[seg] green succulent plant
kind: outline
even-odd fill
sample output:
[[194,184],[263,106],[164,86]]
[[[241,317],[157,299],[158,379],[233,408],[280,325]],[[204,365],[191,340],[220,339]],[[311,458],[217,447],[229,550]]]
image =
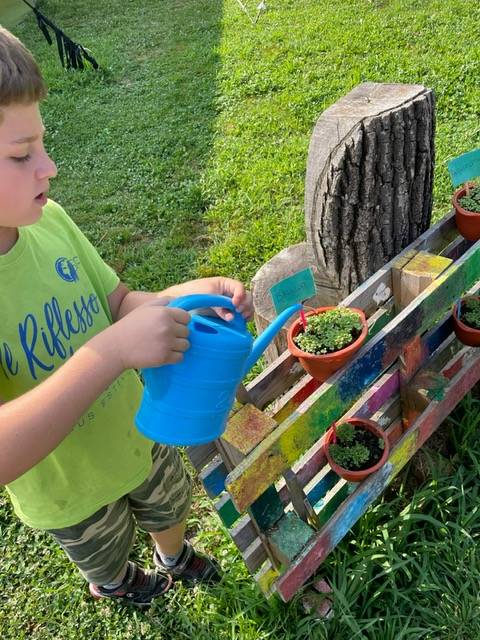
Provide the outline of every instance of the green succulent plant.
[[475,298],[468,298],[463,301],[462,308],[462,317],[465,322],[470,326],[477,329],[480,329],[480,300]]
[[[352,470],[359,469],[369,460],[370,452],[368,448],[364,445],[355,441],[355,427],[348,423],[342,423],[336,427],[336,443],[329,445],[329,451],[334,462],[343,468]],[[384,450],[384,440],[378,437],[378,445],[380,449]]]
[[362,330],[362,324],[359,314],[347,308],[340,307],[307,317],[307,325],[304,331],[300,333],[293,339],[298,348],[307,353],[319,355],[335,352],[351,344],[354,339]]
[[475,185],[470,190],[469,195],[466,195],[459,199],[459,203],[465,210],[476,213],[480,213],[480,185]]

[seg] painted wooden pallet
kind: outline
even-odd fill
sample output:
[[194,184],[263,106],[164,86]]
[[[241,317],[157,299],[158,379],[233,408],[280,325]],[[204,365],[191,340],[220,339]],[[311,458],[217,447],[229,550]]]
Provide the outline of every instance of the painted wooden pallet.
[[[225,435],[218,442],[188,450],[189,455],[221,519],[265,594],[277,593],[286,602],[312,577],[327,556],[480,377],[480,351],[459,344],[451,330],[450,307],[463,293],[480,289],[480,248],[458,236],[452,212],[421,236],[343,301],[342,305],[362,308],[368,317],[369,333],[367,342],[351,361],[322,385],[305,374],[291,354],[285,353],[248,385],[244,394],[249,403],[234,407]],[[387,431],[392,447],[387,464],[359,485],[338,478],[327,463],[323,451],[323,435],[332,422],[351,415],[372,417]]]

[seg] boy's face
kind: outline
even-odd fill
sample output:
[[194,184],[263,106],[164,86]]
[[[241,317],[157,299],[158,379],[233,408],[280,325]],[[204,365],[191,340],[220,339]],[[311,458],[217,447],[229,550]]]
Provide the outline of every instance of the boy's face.
[[37,103],[29,105],[16,104],[0,108],[3,118],[0,123],[0,228],[12,228],[32,224],[41,218],[43,206],[46,204],[50,178],[56,177],[57,168],[46,152],[43,143],[44,128]]

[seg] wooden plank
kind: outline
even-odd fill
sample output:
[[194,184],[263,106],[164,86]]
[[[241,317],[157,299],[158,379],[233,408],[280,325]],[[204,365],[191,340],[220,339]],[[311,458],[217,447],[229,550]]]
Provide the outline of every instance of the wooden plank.
[[255,579],[258,585],[266,598],[272,597],[273,593],[273,585],[279,574],[278,570],[267,560],[257,573],[255,575]]
[[305,522],[317,528],[319,524],[315,512],[296,475],[291,469],[287,469],[283,474],[290,501],[297,515]]
[[218,455],[200,472],[199,477],[202,482],[207,494],[210,498],[214,498],[224,491],[225,487],[225,481],[228,471],[226,465],[219,455]]
[[[327,494],[335,485],[339,479],[336,473],[331,470],[329,466],[325,466],[321,470],[320,476],[315,483],[316,478],[314,477],[306,489],[309,500],[313,506],[315,511],[315,505],[318,505],[324,499]],[[326,464],[326,460],[324,457],[324,464]],[[319,523],[317,519],[318,525]],[[323,449],[323,442],[322,447]]]
[[245,551],[248,547],[258,536],[255,528],[252,523],[249,515],[246,514],[240,518],[235,526],[230,529],[229,533],[231,537],[240,551]]
[[397,308],[400,310],[404,309],[409,304],[444,271],[451,265],[453,259],[442,256],[435,255],[425,251],[419,251],[407,264],[402,267],[399,274],[399,291],[394,291],[394,295],[397,302]]
[[229,528],[237,521],[241,514],[236,510],[230,497],[227,492],[220,497],[220,499],[214,502],[214,506],[224,525]]
[[314,535],[314,530],[307,524],[295,513],[291,511],[283,516],[267,533],[267,538],[272,549],[283,565],[288,566],[301,551],[304,546],[311,540]]
[[274,525],[284,514],[284,506],[274,486],[270,486],[251,504],[250,511],[259,527],[261,531],[265,531]]
[[211,442],[203,445],[193,446],[187,447],[186,451],[187,455],[196,471],[200,471],[206,464],[208,464],[217,453],[217,449],[214,442]]
[[235,465],[239,463],[249,453],[277,426],[277,422],[253,405],[247,404],[233,415],[228,422],[226,430],[219,440],[219,443],[229,460]]
[[403,436],[404,432],[403,428],[403,424],[400,417],[399,417],[393,421],[386,430],[386,433],[389,439],[390,445],[391,446],[395,445],[400,439]]
[[246,387],[253,404],[261,409],[263,408],[288,389],[304,374],[304,370],[298,362],[296,358],[286,351],[250,383]]
[[242,554],[242,557],[247,567],[252,575],[268,558],[263,542],[257,537],[247,548]]
[[296,592],[313,574],[328,555],[332,551],[371,504],[383,491],[413,455],[424,443],[467,392],[480,378],[480,350],[472,348],[465,348],[462,368],[452,379],[440,399],[432,401],[426,410],[394,446],[388,461],[380,470],[367,478],[344,503],[327,524],[304,549],[296,562],[276,581],[275,588],[284,602],[289,601]]
[[474,244],[472,241],[468,241],[461,236],[457,236],[457,237],[440,251],[438,255],[440,255],[448,257],[455,261],[464,253]]
[[330,492],[322,499],[315,504],[314,507],[317,513],[318,518],[322,526],[327,523],[336,511],[339,506],[343,503],[351,491],[351,485],[344,480],[340,479]]
[[391,268],[392,293],[395,301],[395,306],[398,312],[403,308],[400,303],[401,297],[401,277],[402,271],[413,258],[417,255],[418,251],[416,250],[407,250],[403,254],[403,256],[396,259]]
[[227,477],[226,486],[238,510],[242,511],[309,447],[318,440],[332,422],[342,416],[380,374],[394,362],[404,347],[416,335],[425,332],[440,319],[462,292],[468,289],[480,277],[480,248],[474,246],[427,288],[410,306],[395,317],[381,332],[365,345],[343,370],[333,376],[315,392],[286,420],[271,434]]

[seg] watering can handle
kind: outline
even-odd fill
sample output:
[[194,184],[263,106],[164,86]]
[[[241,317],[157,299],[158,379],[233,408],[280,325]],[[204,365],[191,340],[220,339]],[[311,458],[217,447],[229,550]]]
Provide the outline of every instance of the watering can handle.
[[236,309],[231,299],[227,296],[206,294],[193,294],[174,299],[167,306],[172,307],[181,308],[187,311],[199,308],[219,307],[231,310],[234,314],[234,318],[231,323],[239,329],[245,331],[246,325],[244,318]]

